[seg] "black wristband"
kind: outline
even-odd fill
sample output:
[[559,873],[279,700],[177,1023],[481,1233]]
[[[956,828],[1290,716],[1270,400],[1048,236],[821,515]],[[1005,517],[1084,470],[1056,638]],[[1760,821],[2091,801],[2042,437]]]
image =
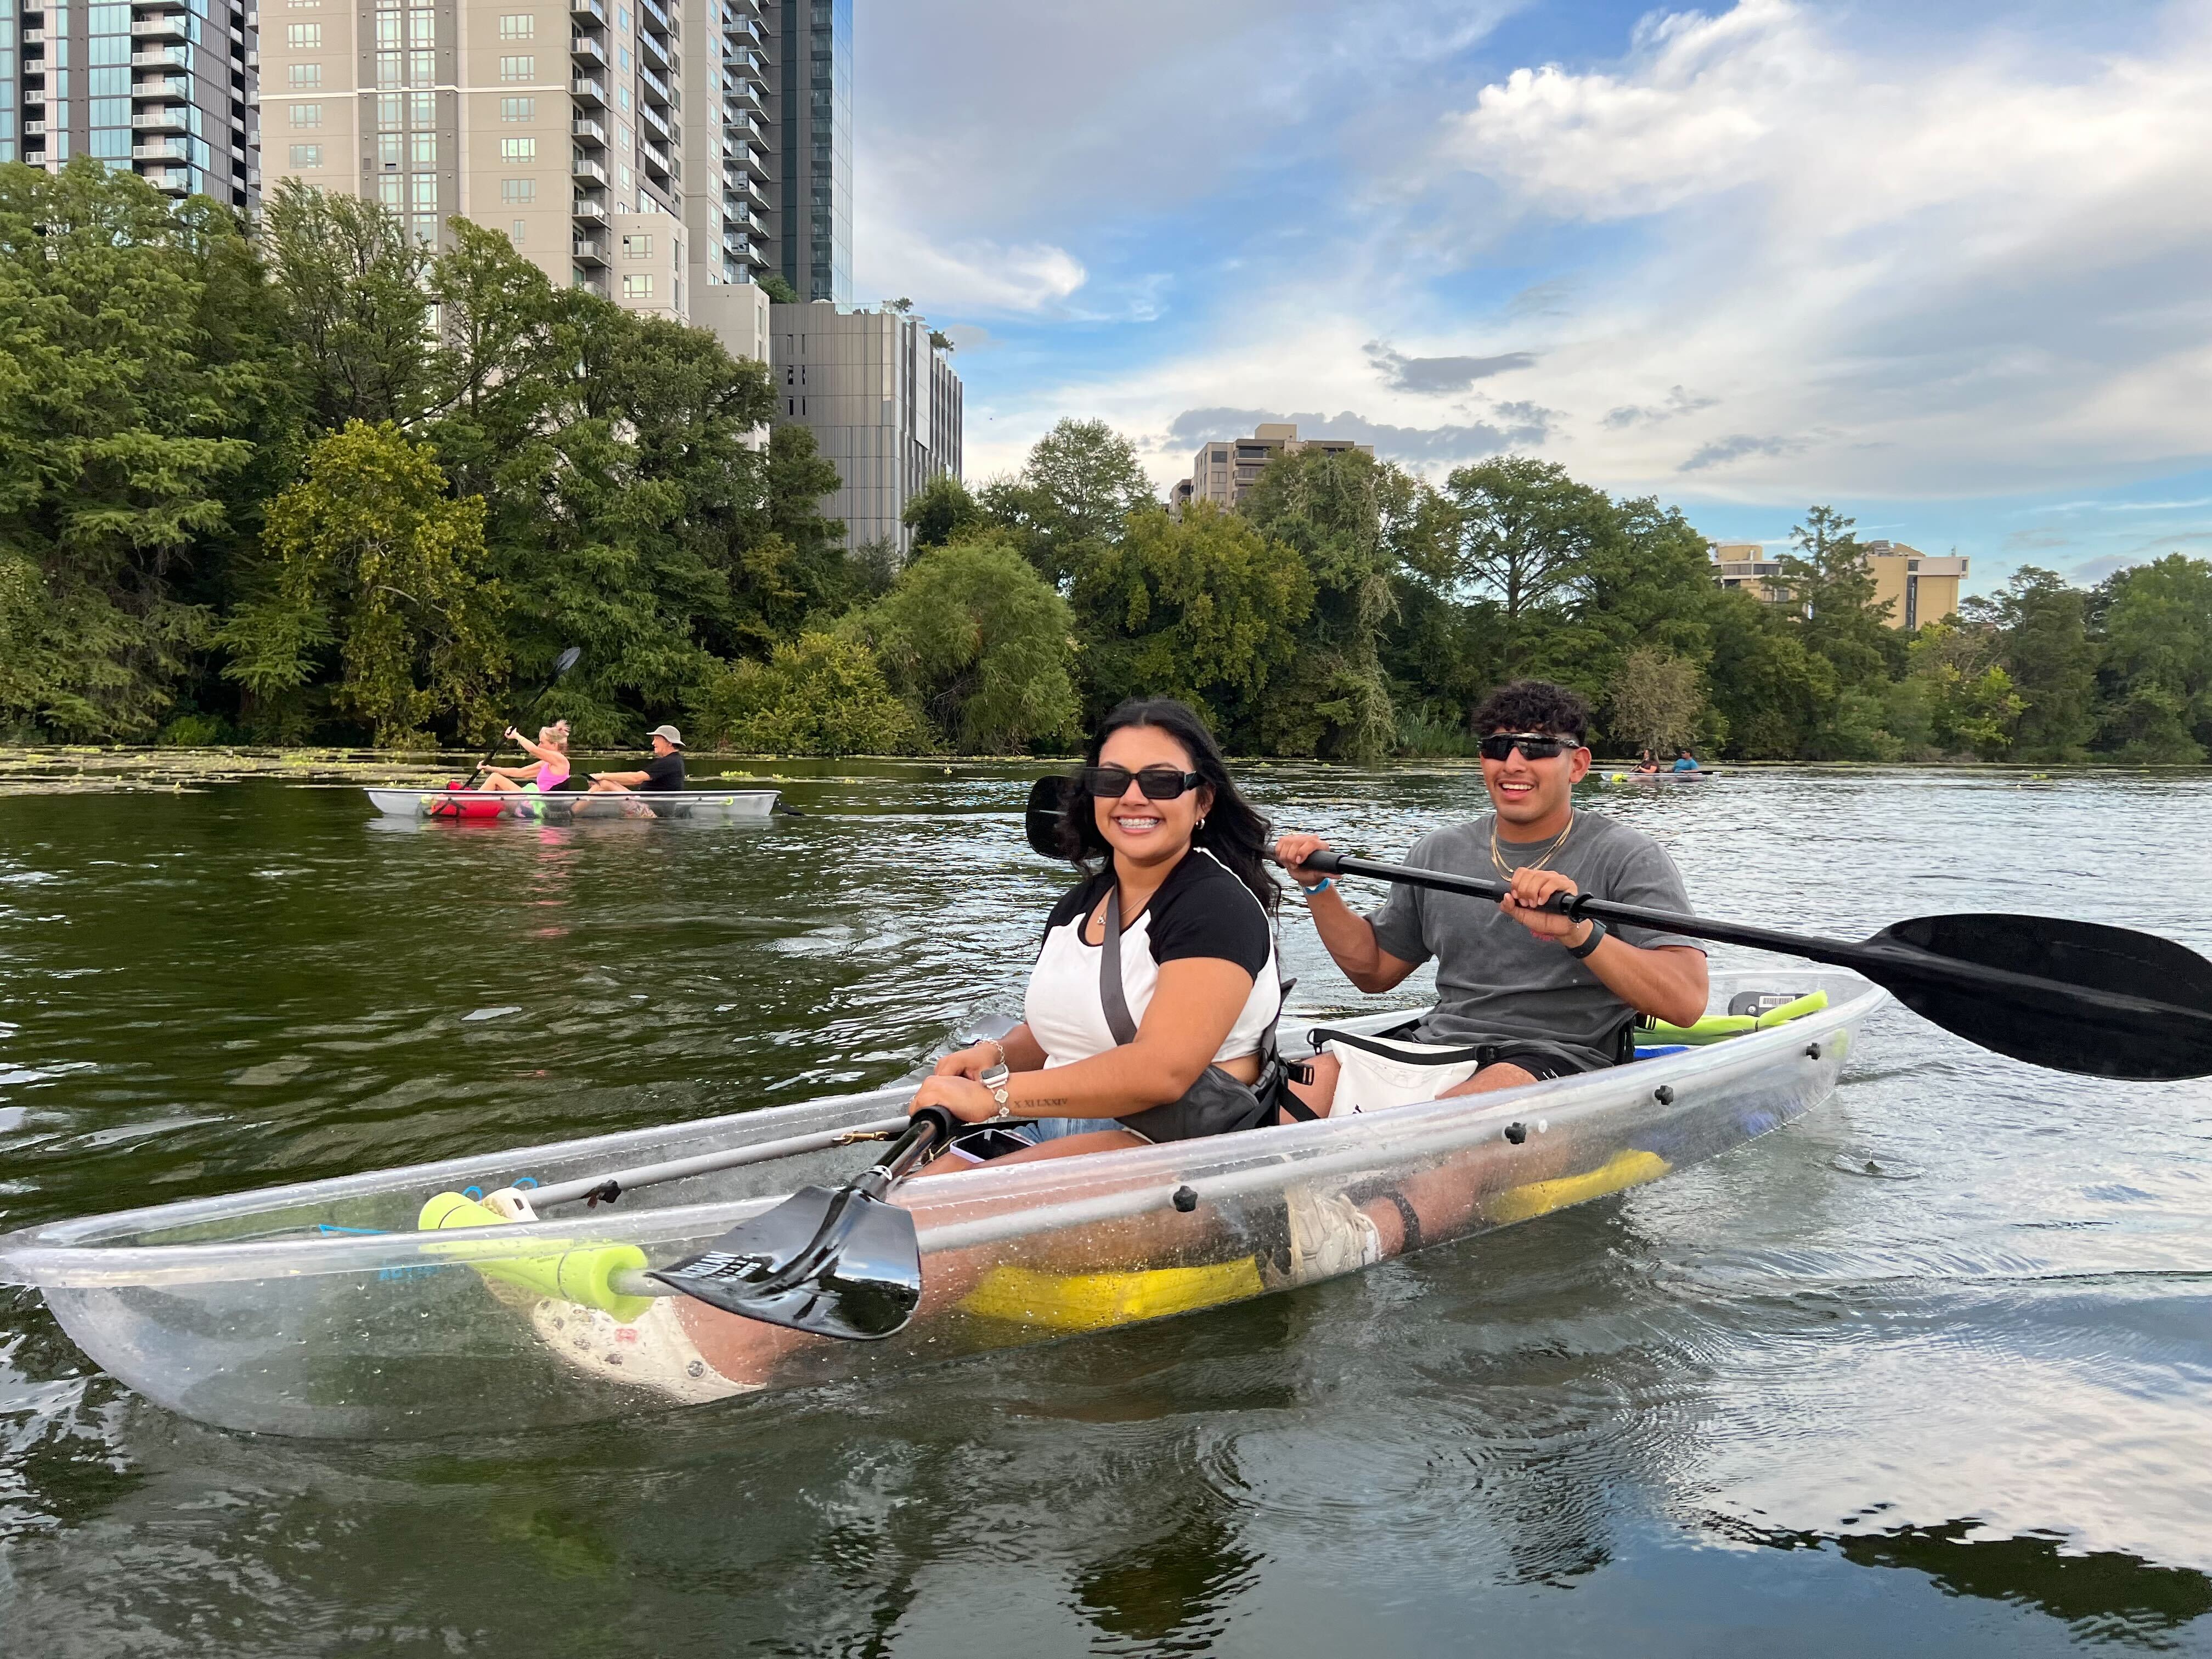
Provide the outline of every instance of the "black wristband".
[[1583,943],[1578,946],[1570,945],[1566,948],[1569,955],[1577,960],[1585,959],[1595,951],[1608,932],[1603,921],[1595,918],[1589,918],[1591,932]]

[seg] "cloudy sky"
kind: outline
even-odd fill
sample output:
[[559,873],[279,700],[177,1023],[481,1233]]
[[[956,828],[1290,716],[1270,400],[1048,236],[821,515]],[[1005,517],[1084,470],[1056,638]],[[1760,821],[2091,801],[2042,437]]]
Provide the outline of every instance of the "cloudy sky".
[[907,295],[959,343],[969,480],[1008,470],[1060,416],[1103,416],[1136,441],[1162,486],[1188,472],[1191,449],[1269,417],[1361,440],[1437,479],[1458,462],[1508,450],[1540,454],[1614,492],[1659,495],[1716,538],[1779,541],[1814,501],[1856,515],[1862,532],[1972,555],[1978,591],[2026,562],[2084,580],[2174,549],[2212,553],[2212,1],[1946,0],[1743,0],[1672,12],[1601,0],[858,0],[856,299]]

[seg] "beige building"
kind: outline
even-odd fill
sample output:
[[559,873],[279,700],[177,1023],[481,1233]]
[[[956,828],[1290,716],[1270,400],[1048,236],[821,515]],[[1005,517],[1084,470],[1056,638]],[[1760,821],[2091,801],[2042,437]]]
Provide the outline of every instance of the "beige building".
[[[1888,626],[1908,630],[1953,617],[1958,612],[1960,586],[1968,573],[1969,560],[1960,556],[1929,556],[1905,544],[1877,539],[1863,544],[1863,562],[1875,581],[1874,604],[1889,603]],[[1709,544],[1715,582],[1723,588],[1741,589],[1765,601],[1782,604],[1792,598],[1790,587],[1780,580],[1780,559],[1759,543]]]
[[1865,562],[1875,581],[1875,604],[1890,601],[1889,625],[1909,630],[1957,615],[1960,588],[1968,573],[1969,560],[1962,556],[1931,556],[1905,544],[1877,539],[1863,544]]
[[1195,454],[1191,476],[1171,488],[1169,493],[1170,507],[1176,510],[1193,499],[1211,501],[1226,508],[1240,505],[1267,462],[1278,454],[1311,450],[1336,453],[1356,450],[1372,457],[1373,447],[1339,439],[1300,439],[1295,424],[1284,422],[1259,423],[1252,437],[1203,444]]
[[628,308],[713,327],[733,354],[765,360],[768,301],[750,277],[766,266],[757,240],[767,164],[754,137],[769,70],[760,48],[762,0],[681,0],[674,11],[658,0],[273,0],[261,37],[263,168],[268,188],[285,177],[382,201],[427,242],[449,240],[445,221],[457,215],[502,233],[559,283],[583,287]]

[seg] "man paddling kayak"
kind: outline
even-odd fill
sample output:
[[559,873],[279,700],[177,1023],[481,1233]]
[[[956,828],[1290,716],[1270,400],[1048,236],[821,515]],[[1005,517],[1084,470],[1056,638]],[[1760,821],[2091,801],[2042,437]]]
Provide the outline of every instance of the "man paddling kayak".
[[660,793],[681,791],[685,787],[686,773],[682,750],[683,740],[678,727],[664,723],[649,733],[653,756],[642,769],[622,772],[591,774],[590,790],[594,793]]
[[[1437,960],[1437,1004],[1390,1037],[1333,1039],[1314,1063],[1315,1081],[1292,1088],[1317,1113],[1369,1112],[1451,1096],[1491,1091],[1598,1069],[1632,1057],[1633,1023],[1642,1014],[1686,1026],[1703,1014],[1708,993],[1705,951],[1692,939],[1566,917],[1547,907],[1555,894],[1574,893],[1683,913],[1691,908],[1679,872],[1658,843],[1617,822],[1574,810],[1571,788],[1589,771],[1588,710],[1578,696],[1549,682],[1518,681],[1495,691],[1474,716],[1493,814],[1423,836],[1404,861],[1416,866],[1508,881],[1511,896],[1499,903],[1401,885],[1371,918],[1350,910],[1329,878],[1303,863],[1328,843],[1316,835],[1288,835],[1277,842],[1277,858],[1304,891],[1316,929],[1336,963],[1363,992],[1388,992],[1431,958]],[[1292,1208],[1293,1276],[1303,1276],[1299,1258],[1350,1249],[1368,1261],[1418,1244],[1424,1224],[1433,1231],[1458,1223],[1467,1202],[1447,1166],[1362,1205],[1346,1194],[1316,1194]]]

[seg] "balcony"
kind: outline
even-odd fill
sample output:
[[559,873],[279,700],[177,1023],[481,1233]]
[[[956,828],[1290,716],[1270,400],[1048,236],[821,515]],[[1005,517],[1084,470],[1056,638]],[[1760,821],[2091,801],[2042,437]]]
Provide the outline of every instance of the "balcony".
[[188,79],[165,77],[140,82],[133,86],[131,92],[133,98],[142,100],[161,99],[174,100],[188,100],[191,87]]
[[155,161],[183,162],[188,159],[185,147],[180,140],[133,144],[131,154],[133,161]]
[[601,0],[570,0],[570,14],[578,24],[585,27],[606,27],[608,20]]
[[663,181],[672,170],[672,161],[668,151],[647,139],[640,142],[639,156],[641,166],[658,182]]
[[134,40],[185,40],[188,33],[185,15],[181,13],[171,13],[155,18],[134,20],[131,26],[131,33]]
[[572,81],[572,96],[580,103],[589,106],[604,107],[608,102],[604,82],[596,77],[577,76]]
[[598,161],[580,155],[572,156],[572,176],[586,188],[604,189],[609,181],[605,168]]
[[732,156],[741,168],[753,178],[763,183],[770,178],[765,153],[752,144],[741,143],[732,148]]
[[173,167],[166,171],[156,168],[142,175],[156,189],[174,196],[185,196],[190,193],[188,172],[183,167]]
[[750,17],[741,15],[733,10],[724,22],[723,32],[726,36],[757,46],[763,44],[765,37],[758,23]]
[[596,36],[579,33],[572,34],[571,53],[574,58],[588,68],[605,70],[608,61],[605,46]]
[[576,219],[595,223],[603,227],[608,222],[608,211],[604,203],[588,197],[578,196],[572,202],[572,215]]
[[21,131],[26,140],[33,138],[43,138],[47,130],[47,124],[42,120],[27,120],[22,125]]
[[653,33],[642,32],[638,35],[641,60],[657,64],[664,73],[672,73],[671,52],[664,39]]
[[594,264],[605,265],[608,262],[608,247],[605,241],[592,237],[575,236],[572,243],[572,256],[578,264]]
[[656,0],[639,0],[641,16],[653,28],[664,34],[674,33],[676,30],[668,11]]
[[42,46],[46,39],[46,31],[42,28],[26,28],[21,33],[21,44],[26,47]]
[[572,118],[571,130],[573,138],[599,148],[604,148],[608,141],[604,124],[596,118],[579,115]]
[[185,131],[188,125],[188,111],[186,106],[177,106],[138,110],[132,117],[131,126],[136,131]]
[[722,93],[726,111],[749,118],[765,112],[765,95],[759,83],[750,77],[740,77],[725,84]]
[[162,67],[185,69],[189,67],[188,49],[183,46],[133,51],[130,62],[133,68],[148,68]]
[[668,141],[671,130],[665,117],[658,110],[648,106],[641,109],[640,113],[642,124],[651,131],[658,135],[663,142]]
[[640,78],[651,100],[664,107],[672,106],[674,101],[673,94],[666,81],[651,68],[641,63],[639,69]]

